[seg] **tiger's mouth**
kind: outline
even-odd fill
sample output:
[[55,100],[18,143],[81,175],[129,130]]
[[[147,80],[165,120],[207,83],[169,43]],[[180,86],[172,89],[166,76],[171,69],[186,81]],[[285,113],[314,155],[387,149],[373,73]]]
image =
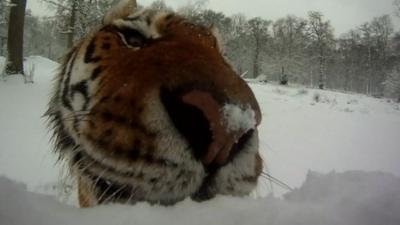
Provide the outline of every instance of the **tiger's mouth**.
[[[142,171],[137,169],[141,167],[136,165],[140,163],[147,165],[152,165],[157,167],[168,168],[177,168],[179,165],[171,160],[165,159],[155,159],[149,155],[144,155],[140,162],[136,161],[132,162],[128,160],[123,161],[119,158],[113,158],[102,156],[102,160],[98,160],[98,156],[92,156],[91,153],[80,147],[78,147],[73,154],[71,162],[72,166],[83,174],[93,175],[94,174],[104,174],[101,176],[107,177],[111,177],[108,179],[122,180],[127,182],[131,182],[131,179],[144,176]],[[135,167],[130,167],[128,164],[131,163],[135,163]]]

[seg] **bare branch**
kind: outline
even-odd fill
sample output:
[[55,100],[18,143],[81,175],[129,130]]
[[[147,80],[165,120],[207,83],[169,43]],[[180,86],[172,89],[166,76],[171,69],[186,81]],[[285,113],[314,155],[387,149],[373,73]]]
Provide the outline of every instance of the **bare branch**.
[[58,1],[52,0],[42,0],[42,1],[58,8],[60,8],[64,10],[70,10],[70,8],[64,5],[59,3]]

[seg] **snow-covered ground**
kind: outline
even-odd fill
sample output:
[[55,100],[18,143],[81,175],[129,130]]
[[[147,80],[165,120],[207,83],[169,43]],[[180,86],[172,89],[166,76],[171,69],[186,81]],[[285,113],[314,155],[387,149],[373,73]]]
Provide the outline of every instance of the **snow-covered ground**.
[[[58,64],[41,57],[38,56],[29,58],[28,63],[34,63],[36,68],[35,75],[35,83],[31,84],[24,84],[23,76],[16,76],[8,77],[6,81],[0,81],[0,173],[6,176],[26,184],[30,190],[35,191],[39,189],[44,191],[58,182],[58,167],[55,166],[56,160],[56,156],[51,153],[51,146],[49,142],[50,135],[45,126],[45,119],[41,118],[46,109],[47,102],[49,98],[51,79]],[[0,59],[0,67],[2,64]]]
[[[377,99],[358,94],[348,94],[337,92],[291,87],[287,88],[280,86],[252,84],[251,86],[261,106],[263,114],[263,120],[260,133],[261,145],[260,147],[270,173],[293,187],[298,187],[304,180],[308,170],[328,173],[333,170],[339,172],[351,170],[376,171],[386,171],[400,176],[400,105],[384,99]],[[281,194],[282,189],[275,189],[275,193]]]
[[[25,85],[21,76],[8,77],[5,82],[0,81],[0,174],[13,180],[0,177],[0,224],[185,224],[208,223],[225,220],[229,224],[400,224],[400,219],[397,212],[400,207],[400,150],[400,105],[384,99],[376,99],[361,95],[273,85],[252,83],[251,86],[261,106],[263,114],[263,121],[260,128],[260,148],[269,174],[296,189],[279,198],[289,190],[262,177],[258,190],[258,196],[274,195],[260,200],[221,198],[202,204],[186,201],[172,208],[154,207],[143,204],[132,207],[122,206],[102,207],[90,210],[80,210],[58,203],[51,198],[35,193],[40,193],[60,197],[60,193],[66,188],[59,179],[62,169],[56,163],[56,156],[51,152],[50,135],[45,126],[45,119],[41,118],[46,109],[53,75],[58,64],[42,57],[36,56],[28,58],[27,62],[35,67],[34,77],[35,83]],[[73,214],[78,220],[66,222],[62,219]],[[18,210],[24,212],[29,218],[19,217]],[[20,182],[26,185],[28,192],[14,181]],[[0,58],[0,72],[4,64],[4,58]],[[315,170],[319,173],[308,173]],[[118,221],[111,220],[120,217]],[[356,170],[360,172],[347,172]]]
[[79,209],[59,203],[50,197],[25,191],[23,186],[4,178],[0,178],[0,224],[5,225],[103,225],[117,224],[148,225],[160,224],[172,225],[200,225],[209,224],[232,225],[337,225],[399,225],[400,217],[398,210],[400,206],[400,179],[391,175],[375,172],[347,172],[342,174],[334,174],[322,175],[314,173],[309,174],[305,183],[301,189],[292,192],[283,199],[270,197],[258,200],[223,197],[218,197],[214,200],[202,203],[195,203],[187,200],[172,207],[149,206],[146,202],[133,206],[125,206],[117,205],[97,207],[93,209]]

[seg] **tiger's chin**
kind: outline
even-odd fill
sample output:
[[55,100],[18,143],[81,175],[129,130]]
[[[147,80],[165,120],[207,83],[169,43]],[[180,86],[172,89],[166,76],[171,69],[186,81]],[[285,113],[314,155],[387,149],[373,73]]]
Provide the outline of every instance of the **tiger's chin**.
[[[79,192],[79,196],[85,196],[89,199],[84,200],[80,197],[81,205],[95,206],[95,205],[112,203],[133,204],[137,202],[146,201],[153,204],[170,205],[174,204],[182,200],[196,191],[204,178],[205,174],[203,170],[195,170],[191,168],[183,169],[186,168],[170,161],[155,161],[150,157],[144,158],[143,164],[136,161],[132,162],[130,166],[124,166],[121,172],[121,165],[128,163],[125,161],[121,161],[117,158],[108,160],[114,162],[110,165],[104,164],[104,162],[98,161],[83,150],[75,152],[71,162],[74,173],[78,175],[80,182],[80,192],[85,192],[85,194]],[[153,169],[148,170],[149,164],[154,164]],[[82,201],[87,202],[82,205]]]
[[[89,156],[82,152],[75,154],[76,160],[81,160],[81,163],[75,166],[75,173],[78,174],[80,186],[79,190],[80,204],[89,207],[101,204],[119,203],[120,204],[134,204],[141,201],[147,201],[154,204],[169,205],[174,204],[183,199],[183,197],[176,199],[158,199],[157,202],[153,202],[146,199],[146,191],[141,187],[137,181],[141,176],[133,173],[120,172],[115,168],[109,167],[98,162]],[[83,161],[92,161],[84,164]]]

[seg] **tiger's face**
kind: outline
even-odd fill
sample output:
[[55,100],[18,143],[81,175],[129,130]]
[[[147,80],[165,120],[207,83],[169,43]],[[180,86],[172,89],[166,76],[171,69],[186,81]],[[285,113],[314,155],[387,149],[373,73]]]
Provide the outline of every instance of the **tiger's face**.
[[262,164],[258,151],[257,125],[261,122],[261,113],[257,102],[249,87],[233,70],[221,53],[221,47],[217,38],[210,29],[190,23],[176,14],[148,10],[136,11],[129,1],[122,0],[105,18],[103,26],[77,44],[67,56],[59,74],[57,85],[48,113],[55,133],[57,149],[62,158],[69,160],[73,172],[77,176],[81,207],[111,202],[132,203],[139,201],[164,204],[172,204],[187,197],[197,200],[209,199],[218,194],[242,196],[252,191],[262,170]]

